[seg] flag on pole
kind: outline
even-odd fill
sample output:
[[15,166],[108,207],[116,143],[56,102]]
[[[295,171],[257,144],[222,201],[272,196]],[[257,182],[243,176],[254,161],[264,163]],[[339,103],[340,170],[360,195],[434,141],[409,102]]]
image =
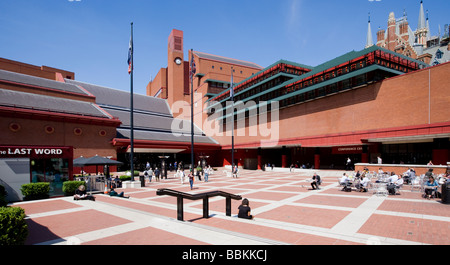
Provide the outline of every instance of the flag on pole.
[[191,57],[190,68],[190,73],[189,71],[190,77],[191,82],[193,79],[193,77],[196,72],[196,65],[195,63],[193,53]]
[[234,94],[234,90],[233,75],[233,68],[231,71],[231,75],[230,90],[230,98],[233,99]]
[[128,73],[130,74],[132,70],[132,61],[133,45],[133,40],[131,36],[129,44],[128,57],[128,61],[127,59],[128,65]]

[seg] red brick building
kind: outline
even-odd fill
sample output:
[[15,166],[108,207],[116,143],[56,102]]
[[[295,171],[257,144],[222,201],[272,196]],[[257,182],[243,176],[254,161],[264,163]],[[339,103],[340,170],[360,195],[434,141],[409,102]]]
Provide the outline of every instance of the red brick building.
[[[447,106],[450,102],[448,94],[450,67],[448,63],[433,67],[422,62],[377,46],[371,46],[361,51],[353,51],[315,67],[308,66],[287,61],[280,61],[258,71],[246,62],[246,72],[237,71],[237,60],[211,55],[206,58],[203,52],[193,51],[197,71],[193,80],[195,96],[194,121],[206,134],[219,142],[222,151],[212,162],[217,165],[231,165],[231,122],[227,104],[230,100],[229,90],[232,71],[234,80],[234,102],[246,104],[252,102],[256,104],[235,111],[234,139],[235,163],[246,168],[260,168],[267,163],[288,168],[291,164],[308,165],[318,168],[342,168],[349,156],[355,162],[375,162],[380,155],[385,163],[426,164],[430,159],[436,164],[446,164],[449,159],[450,113]],[[190,61],[184,61],[184,70],[177,74],[166,74],[167,79],[160,81],[164,71],[160,71],[149,87],[156,83],[179,84],[168,87],[166,97],[174,112],[174,102],[183,101],[189,106],[188,89],[189,75],[185,73]],[[252,109],[259,109],[263,102],[278,102],[276,120],[271,121],[273,111],[268,111],[266,124],[261,123],[259,112],[253,113]],[[260,133],[258,126],[277,127],[277,136],[272,138]],[[219,129],[210,131],[207,122],[215,122]],[[190,119],[190,112],[182,111],[180,118]],[[169,63],[173,60],[170,46],[171,36],[169,42]],[[173,96],[182,90],[185,98]],[[217,116],[215,108],[224,112]],[[218,89],[211,84],[221,84]],[[255,125],[251,119],[257,117]],[[177,56],[185,59],[180,52]],[[239,128],[239,122],[245,126]]]

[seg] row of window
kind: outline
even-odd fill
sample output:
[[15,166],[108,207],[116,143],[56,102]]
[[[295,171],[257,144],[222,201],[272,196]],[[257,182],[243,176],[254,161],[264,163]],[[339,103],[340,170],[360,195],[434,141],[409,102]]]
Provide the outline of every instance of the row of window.
[[[281,63],[263,72],[241,84],[235,88],[235,94],[240,91],[244,90],[257,84],[260,83],[269,78],[280,73],[281,72],[299,76],[306,73],[310,71],[309,69],[306,69]],[[227,97],[227,95],[222,95],[215,100],[220,101]],[[273,87],[273,85],[268,85],[270,86],[262,85],[267,86],[262,88],[263,91],[267,88]],[[258,89],[260,88],[255,88]]]
[[[374,74],[375,73],[364,74],[338,82],[310,91],[299,94],[279,101],[279,109],[300,103],[308,101],[322,97],[332,94],[344,91],[367,83],[369,78],[372,80],[378,80],[382,78],[382,74],[378,72]],[[261,101],[267,101],[281,96],[281,90],[276,90],[269,93],[262,95],[254,100],[257,104]],[[245,110],[245,117],[248,118],[250,113],[249,110]],[[223,125],[227,124],[224,118],[222,121]],[[237,119],[237,115],[235,115],[235,119]],[[268,106],[270,109],[270,104]]]
[[[341,64],[339,68],[335,67],[321,73],[317,76],[313,75],[284,87],[264,94],[256,98],[251,99],[256,102],[263,101],[268,101],[293,92],[298,91],[323,82],[330,79],[341,76],[373,64],[377,64],[386,67],[407,73],[408,72],[419,68],[418,63],[399,57],[395,55],[377,50],[362,57],[356,61],[350,61],[345,64]],[[359,75],[355,77],[350,78],[325,86],[285,99],[280,102],[280,107],[284,107],[342,91],[365,84],[370,81],[377,81],[386,77],[390,77],[394,75],[385,71],[373,71],[368,73]],[[272,88],[290,79],[289,77],[281,76],[257,86],[235,97],[235,101],[245,100],[268,89]],[[268,77],[280,72],[280,67],[269,73],[262,75],[245,85],[240,89],[244,89],[261,81]]]
[[[9,124],[9,130],[15,133],[16,133],[22,130],[22,125],[19,123],[13,122]],[[43,127],[43,131],[48,134],[52,134],[55,133],[55,127],[50,125],[46,125]],[[81,136],[83,133],[83,129],[78,127],[73,129],[73,134],[79,136]],[[98,131],[98,135],[103,137],[107,135],[107,132],[104,130],[102,129]]]

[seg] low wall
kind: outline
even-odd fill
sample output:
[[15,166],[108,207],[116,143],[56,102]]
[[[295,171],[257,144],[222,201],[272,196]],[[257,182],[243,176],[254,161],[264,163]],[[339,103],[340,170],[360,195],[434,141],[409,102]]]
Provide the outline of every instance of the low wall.
[[360,170],[361,172],[364,168],[368,168],[369,171],[373,171],[378,172],[379,168],[382,168],[384,172],[394,172],[397,174],[401,174],[405,172],[410,168],[414,169],[417,175],[425,174],[429,169],[429,168],[433,168],[433,174],[442,174],[446,173],[448,166],[446,165],[435,165],[431,166],[425,165],[400,164],[376,164],[360,163],[356,163],[355,166],[355,171]]

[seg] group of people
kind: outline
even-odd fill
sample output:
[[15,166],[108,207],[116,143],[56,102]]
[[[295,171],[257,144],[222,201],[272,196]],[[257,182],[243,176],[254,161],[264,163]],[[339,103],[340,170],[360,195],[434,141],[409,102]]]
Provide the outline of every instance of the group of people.
[[[90,200],[95,201],[95,197],[91,194],[87,194],[86,188],[84,185],[80,185],[75,191],[74,198],[74,200]],[[129,196],[125,196],[123,191],[119,193],[118,193],[113,189],[115,188],[111,188],[111,190],[107,193],[111,196],[118,197],[129,198]]]
[[[405,184],[413,184],[417,182],[416,178],[417,178],[415,170],[412,168],[408,168],[408,170],[402,174],[397,175],[395,172],[384,172],[382,168],[379,168],[378,175],[386,176],[375,181],[377,183],[381,182],[386,184],[386,188],[389,194],[393,195],[397,194],[397,191]],[[369,171],[365,168],[362,174],[358,171],[356,172],[355,176],[350,177],[345,172],[339,180],[339,184],[343,186],[342,191],[351,191],[351,187],[352,183],[357,183],[353,186],[361,192],[367,192],[367,187],[371,180],[366,175]],[[433,173],[433,169],[431,168],[425,173],[423,181],[424,192],[423,197],[429,199],[433,196],[439,197],[439,193],[438,189],[440,185],[447,181],[450,181],[450,172],[438,180]]]
[[158,183],[160,180],[161,172],[159,168],[157,166],[154,171],[148,164],[145,171],[144,172],[144,177],[148,179],[150,183],[152,180],[153,177]]
[[351,191],[351,186],[353,182],[356,182],[355,187],[359,192],[367,192],[368,190],[368,185],[370,181],[370,180],[366,175],[368,171],[364,170],[362,174],[358,171],[356,173],[354,177],[350,177],[346,174],[348,173],[343,173],[342,177],[340,178],[339,183],[343,188],[341,189],[344,191]]
[[[204,168],[199,167],[195,168],[194,169],[189,171],[189,173],[187,177],[188,178],[191,190],[193,189],[193,185],[195,177],[197,177],[200,182],[202,179],[202,173],[204,177],[204,181],[207,182],[209,181],[209,176],[212,172],[212,170],[211,166],[208,166]],[[183,184],[184,184],[186,176],[184,170],[180,168],[176,172],[175,176],[179,178],[182,185]]]
[[442,196],[438,189],[440,186],[442,184],[450,182],[450,171],[448,167],[446,174],[444,176],[436,178],[433,172],[433,168],[430,168],[425,174],[424,178],[427,180],[424,184],[424,193],[423,197],[429,199],[433,196],[440,197]]

